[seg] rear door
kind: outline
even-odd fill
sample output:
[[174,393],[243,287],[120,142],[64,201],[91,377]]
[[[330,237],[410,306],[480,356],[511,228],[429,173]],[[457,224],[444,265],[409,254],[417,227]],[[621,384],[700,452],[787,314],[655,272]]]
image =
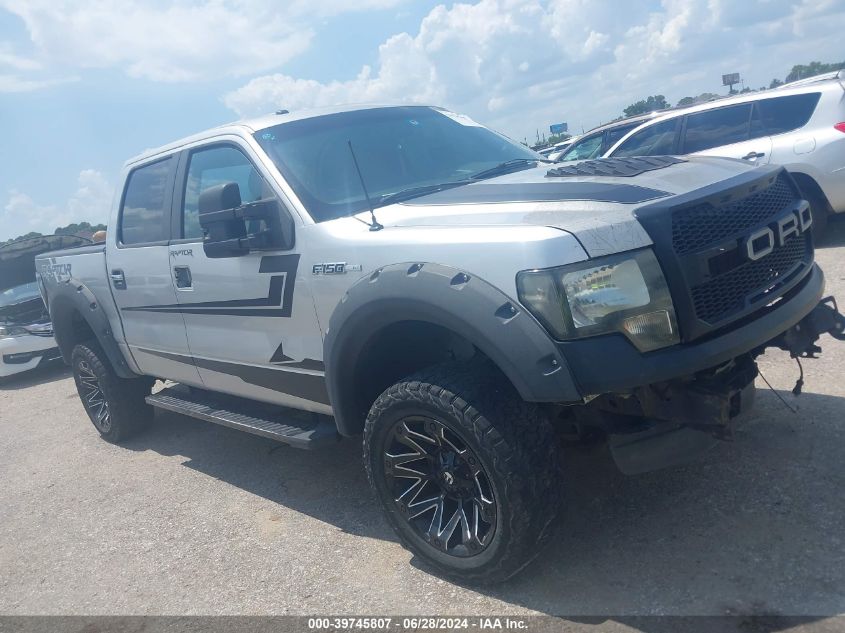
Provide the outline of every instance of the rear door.
[[752,102],[711,109],[687,115],[685,119],[681,145],[681,152],[685,154],[712,155],[746,160],[754,164],[766,164],[771,160],[772,141],[761,121],[757,105]]
[[107,246],[107,266],[114,299],[120,314],[126,341],[137,364],[145,374],[191,384],[201,384],[200,377],[190,357],[184,319],[180,311],[172,282],[168,243],[170,236],[172,195],[178,157],[172,155],[132,168],[128,174],[120,201],[117,230],[113,231]]
[[196,147],[184,153],[176,188],[177,232],[181,237],[170,244],[170,259],[172,282],[186,322],[189,345],[205,386],[210,389],[317,412],[330,413],[324,378],[322,358],[322,338],[308,281],[300,264],[302,241],[300,236],[290,251],[263,251],[235,257],[209,258],[204,254],[198,208],[199,194],[206,189],[225,182],[237,182],[243,203],[274,197],[281,200],[260,168],[260,158],[239,138]]

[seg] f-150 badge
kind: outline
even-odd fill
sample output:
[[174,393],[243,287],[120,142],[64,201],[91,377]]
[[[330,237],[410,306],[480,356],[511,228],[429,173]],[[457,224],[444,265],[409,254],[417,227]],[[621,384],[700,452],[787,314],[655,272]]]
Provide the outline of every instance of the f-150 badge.
[[362,266],[359,264],[348,264],[345,262],[335,262],[333,263],[322,263],[314,264],[312,268],[312,274],[317,275],[327,275],[344,274],[349,271],[358,271],[362,270]]

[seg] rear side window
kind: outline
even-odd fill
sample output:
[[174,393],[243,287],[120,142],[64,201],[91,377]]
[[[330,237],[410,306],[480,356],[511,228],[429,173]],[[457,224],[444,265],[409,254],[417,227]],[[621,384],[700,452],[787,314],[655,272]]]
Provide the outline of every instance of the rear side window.
[[570,148],[566,152],[560,159],[561,161],[578,160],[599,157],[602,146],[603,132],[598,134],[582,139],[577,142]]
[[169,200],[168,187],[172,158],[167,159],[141,167],[130,173],[123,198],[120,216],[119,237],[122,244],[129,245],[163,241],[168,239],[169,231],[169,215],[166,208]]
[[692,114],[687,117],[686,129],[683,147],[683,153],[692,153],[706,150],[712,148],[749,140],[752,104],[747,103],[740,105],[720,108]]
[[762,122],[768,134],[773,135],[784,133],[803,127],[810,119],[820,98],[821,93],[817,92],[760,100],[757,104]]
[[674,153],[676,132],[679,119],[673,118],[650,126],[634,134],[613,153],[615,157],[662,155]]

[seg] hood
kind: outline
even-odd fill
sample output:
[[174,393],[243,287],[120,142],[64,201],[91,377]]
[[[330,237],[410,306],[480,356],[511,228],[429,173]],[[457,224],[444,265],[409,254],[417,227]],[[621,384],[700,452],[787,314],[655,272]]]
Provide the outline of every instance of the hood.
[[53,235],[22,239],[6,244],[0,245],[0,292],[35,281],[35,258],[39,255],[49,251],[73,247],[92,243],[88,238],[72,235]]
[[636,177],[605,175],[547,176],[550,169],[575,163],[547,164],[423,196],[375,210],[378,220],[385,226],[546,226],[561,229],[574,235],[592,258],[651,245],[651,239],[634,216],[635,209],[649,203],[704,188],[755,168],[744,161],[706,157],[684,157],[681,161],[656,169],[639,172]]

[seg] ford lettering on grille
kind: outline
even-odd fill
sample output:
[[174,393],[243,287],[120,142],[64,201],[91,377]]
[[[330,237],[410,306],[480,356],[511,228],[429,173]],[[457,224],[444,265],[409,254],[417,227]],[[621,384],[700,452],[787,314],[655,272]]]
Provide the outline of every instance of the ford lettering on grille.
[[745,251],[748,259],[754,261],[758,260],[768,255],[778,246],[784,246],[789,238],[799,236],[808,230],[812,224],[812,216],[808,205],[805,201],[797,211],[790,211],[769,225],[754,232],[745,240]]

